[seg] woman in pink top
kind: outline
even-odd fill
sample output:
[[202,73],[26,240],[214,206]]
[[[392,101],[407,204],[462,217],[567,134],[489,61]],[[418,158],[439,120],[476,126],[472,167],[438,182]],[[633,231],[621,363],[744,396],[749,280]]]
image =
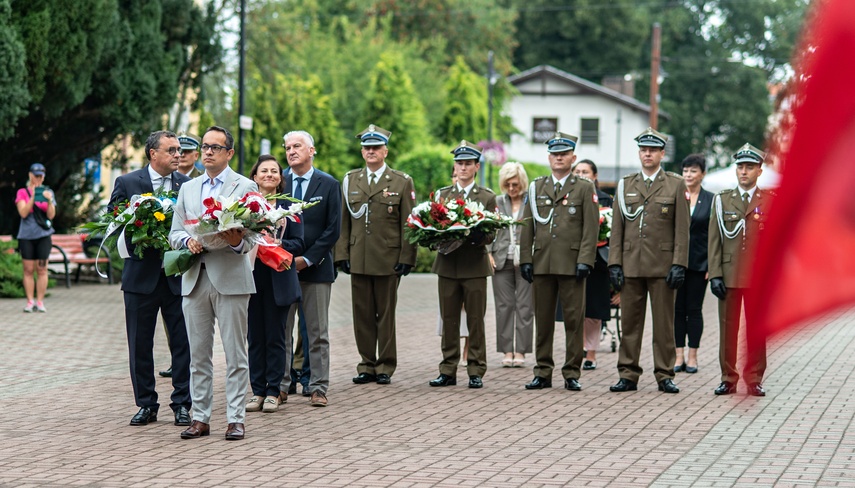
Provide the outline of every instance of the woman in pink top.
[[[28,302],[23,312],[47,312],[43,302],[48,281],[47,270],[47,262],[51,248],[51,235],[54,231],[51,225],[45,224],[48,228],[40,224],[35,217],[36,207],[47,216],[48,222],[55,217],[56,209],[56,204],[53,192],[44,186],[45,168],[41,163],[36,163],[30,166],[28,186],[18,190],[15,202],[21,221],[17,237],[21,256],[23,261],[23,283]],[[34,281],[34,271],[38,277]]]

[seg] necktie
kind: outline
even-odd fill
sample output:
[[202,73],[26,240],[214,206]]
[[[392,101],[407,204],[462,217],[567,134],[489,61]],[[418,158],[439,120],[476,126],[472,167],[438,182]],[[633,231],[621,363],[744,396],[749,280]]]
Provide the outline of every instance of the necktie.
[[748,192],[744,192],[742,195],[742,199],[745,205],[747,205],[749,202],[749,194]]
[[556,182],[554,186],[554,193],[556,197],[558,197],[561,190],[561,186],[562,186],[560,182]]
[[370,176],[369,184],[369,188],[373,190],[374,186],[376,183],[376,175],[375,173],[371,173]]
[[645,182],[646,188],[649,190],[652,184],[652,178],[650,179],[646,179]]
[[295,186],[293,190],[294,198],[301,200],[303,199],[303,194],[302,183],[307,180],[302,177],[296,177],[295,180]]

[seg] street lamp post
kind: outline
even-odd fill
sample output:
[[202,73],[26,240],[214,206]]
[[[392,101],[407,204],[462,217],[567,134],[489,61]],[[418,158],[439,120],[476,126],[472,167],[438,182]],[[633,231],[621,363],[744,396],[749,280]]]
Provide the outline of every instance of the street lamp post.
[[[240,0],[240,29],[239,52],[239,120],[243,117],[245,108],[245,22],[246,0]],[[238,158],[238,173],[243,174],[245,152],[244,147],[244,133],[243,124],[239,122],[238,137],[239,141]]]

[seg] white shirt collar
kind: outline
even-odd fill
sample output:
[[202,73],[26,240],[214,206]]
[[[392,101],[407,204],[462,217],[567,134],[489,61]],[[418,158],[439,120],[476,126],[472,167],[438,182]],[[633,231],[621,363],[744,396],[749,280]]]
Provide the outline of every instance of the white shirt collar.
[[469,194],[472,189],[475,185],[475,180],[473,179],[472,183],[471,183],[467,186],[463,188],[460,187],[459,184],[457,185],[459,190],[461,190],[465,197],[468,197]]
[[[156,191],[160,185],[165,187],[169,185],[168,190],[171,190],[171,174],[166,176],[162,176],[153,169],[150,164],[147,166],[150,179],[152,183],[153,188],[152,189]],[[163,182],[156,185],[155,187],[155,182]]]
[[376,175],[376,181],[378,181],[379,182],[387,166],[384,161],[382,166],[376,171],[372,173],[371,171],[366,168],[368,174],[369,182],[372,174]]
[[662,171],[661,165],[654,174],[650,176],[649,177],[642,172],[642,175],[645,182],[649,180],[650,181],[655,181],[655,180],[659,173],[659,172]]
[[552,175],[553,187],[556,183],[560,183],[562,188],[564,187],[567,179],[570,175],[570,173],[569,172],[566,176],[559,180],[553,175],[555,174]]
[[756,185],[746,192],[745,190],[740,187],[739,188],[739,195],[741,199],[744,193],[748,193],[749,196],[748,200],[751,201],[757,189]]

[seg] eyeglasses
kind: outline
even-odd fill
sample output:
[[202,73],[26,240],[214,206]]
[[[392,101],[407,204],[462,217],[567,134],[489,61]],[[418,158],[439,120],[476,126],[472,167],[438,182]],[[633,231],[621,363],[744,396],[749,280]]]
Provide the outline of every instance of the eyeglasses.
[[170,148],[163,150],[166,152],[171,156],[180,155],[182,151],[183,150],[179,147],[170,147]]
[[226,146],[218,145],[201,144],[201,150],[203,153],[208,152],[206,151],[211,150],[213,154],[217,154],[221,152],[223,150],[230,150],[231,148]]

